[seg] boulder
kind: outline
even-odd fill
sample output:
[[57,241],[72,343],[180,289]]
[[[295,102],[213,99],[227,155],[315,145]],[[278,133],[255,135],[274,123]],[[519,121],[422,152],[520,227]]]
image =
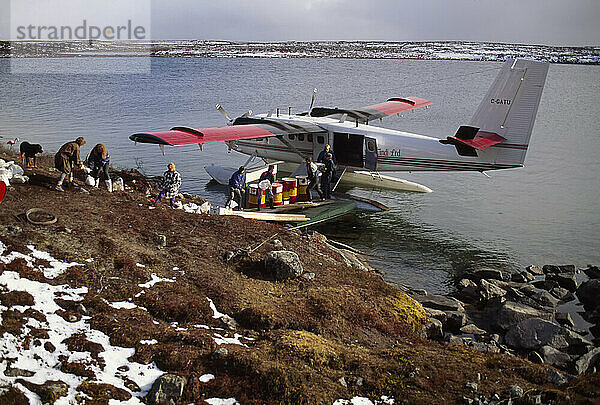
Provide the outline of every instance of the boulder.
[[68,393],[69,386],[65,383],[61,381],[52,381],[54,380],[47,381],[42,384],[36,384],[26,380],[22,379],[17,379],[16,382],[22,384],[24,387],[38,395],[43,403],[47,403],[54,404],[58,399],[67,395]]
[[442,324],[439,320],[435,319],[430,319],[430,322],[424,327],[423,332],[426,338],[432,340],[442,340],[443,334]]
[[467,316],[464,312],[454,311],[449,311],[445,313],[446,315],[446,320],[445,325],[446,329],[452,333],[459,333],[461,327],[463,327],[467,322]]
[[149,404],[163,405],[180,403],[179,402],[183,394],[186,381],[185,377],[172,374],[164,374],[155,380],[146,398]]
[[506,301],[498,311],[497,324],[501,329],[507,330],[525,319],[536,318],[544,319],[549,321],[553,319],[553,311],[544,311],[536,309],[530,306],[510,301]]
[[467,279],[462,279],[457,285],[457,296],[464,301],[471,302],[475,301],[479,299],[477,292],[477,284],[471,280]]
[[542,319],[532,318],[520,322],[511,328],[505,336],[506,342],[509,346],[521,349],[527,349],[532,350],[537,349],[543,346],[550,346],[556,349],[565,349],[574,350],[592,344],[575,333],[561,326]]
[[295,252],[287,251],[271,251],[265,255],[265,268],[267,272],[272,275],[275,279],[280,281],[295,278],[299,276],[304,272],[299,257]]
[[504,273],[500,270],[489,268],[482,268],[473,271],[467,275],[467,278],[472,279],[470,280],[478,281],[482,279],[489,279],[504,280]]
[[518,273],[513,273],[511,277],[511,281],[521,283],[526,283],[533,280],[534,278],[532,274],[527,271],[523,271]]
[[561,273],[574,273],[575,271],[575,266],[573,265],[544,265],[542,268],[544,274],[548,274],[552,273],[556,274]]
[[531,284],[536,288],[543,289],[549,291],[559,286],[558,282],[546,279],[547,280],[542,280],[535,281]]
[[500,348],[495,344],[475,341],[470,341],[466,343],[470,347],[482,353],[498,353],[500,352]]
[[509,388],[509,394],[511,398],[519,398],[523,396],[524,395],[524,391],[520,386],[516,385],[511,385]]
[[555,316],[556,321],[560,324],[564,326],[568,326],[573,327],[575,326],[574,322],[570,314],[568,313],[556,313]]
[[478,289],[479,294],[484,301],[489,301],[495,298],[504,297],[507,292],[503,289],[488,281],[482,278],[479,282],[479,291]]
[[481,335],[485,335],[487,332],[473,324],[469,324],[460,328],[460,332],[464,334],[470,334],[478,336]]
[[424,307],[436,309],[444,311],[457,311],[464,312],[464,307],[461,302],[454,298],[438,295],[421,295],[415,294],[411,297],[418,302]]
[[526,271],[534,275],[540,275],[544,274],[543,269],[536,265],[531,265],[526,267]]
[[569,382],[569,378],[564,374],[557,371],[549,368],[547,372],[547,374],[549,381],[553,384],[557,386],[560,386],[565,384]]
[[575,363],[575,372],[578,374],[582,374],[592,370],[594,367],[598,367],[600,364],[600,346],[590,351],[579,358]]
[[588,265],[588,267],[582,271],[591,279],[600,279],[600,268],[596,266]]
[[529,298],[531,299],[541,306],[553,308],[558,305],[559,300],[546,290],[537,289]]
[[580,301],[587,308],[594,309],[600,305],[600,279],[591,279],[587,281],[582,283],[577,289],[576,294]]
[[443,324],[445,324],[447,320],[447,316],[446,312],[439,310],[431,308],[424,308],[426,313],[427,317],[431,319],[431,318],[439,320]]
[[550,346],[542,346],[538,351],[544,362],[545,363],[561,369],[566,369],[571,361],[571,357],[566,353],[560,351]]
[[546,280],[555,281],[557,282],[559,286],[573,292],[577,290],[577,283],[575,273],[550,273],[546,275]]
[[571,301],[575,299],[575,297],[572,292],[571,292],[564,288],[560,287],[556,287],[550,290],[550,294],[556,298],[561,302],[567,302]]

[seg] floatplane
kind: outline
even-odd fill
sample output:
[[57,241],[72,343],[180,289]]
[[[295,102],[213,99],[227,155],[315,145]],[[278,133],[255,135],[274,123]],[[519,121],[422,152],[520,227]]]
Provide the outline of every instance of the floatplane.
[[[356,109],[313,107],[317,90],[315,88],[308,112],[293,114],[289,108],[286,115],[277,110],[255,115],[250,111],[233,120],[219,104],[215,105],[228,121],[226,126],[203,128],[176,126],[167,131],[135,133],[129,137],[133,142],[158,144],[164,152],[164,146],[199,145],[210,142],[225,141],[230,149],[268,162],[277,161],[295,164],[301,170],[306,157],[311,155],[315,161],[325,144],[330,144],[334,152],[342,181],[357,185],[420,192],[431,192],[429,188],[419,184],[381,174],[383,172],[416,171],[486,171],[515,168],[523,166],[548,69],[548,63],[521,59],[508,59],[503,65],[468,125],[461,125],[454,134],[443,139],[369,125],[375,120],[412,110],[430,106],[433,102],[419,97],[395,97],[383,102]],[[231,170],[225,172],[212,165],[206,170],[214,177],[226,181],[231,174]]]

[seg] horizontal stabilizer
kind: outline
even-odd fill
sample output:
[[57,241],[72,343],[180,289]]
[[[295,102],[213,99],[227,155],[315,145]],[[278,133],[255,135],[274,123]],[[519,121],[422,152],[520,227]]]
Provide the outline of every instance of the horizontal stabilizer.
[[480,131],[479,128],[468,126],[461,126],[458,130],[455,136],[448,136],[446,140],[440,140],[441,143],[455,145],[460,156],[478,156],[476,150],[482,150],[505,141],[505,138],[495,133],[484,131]]

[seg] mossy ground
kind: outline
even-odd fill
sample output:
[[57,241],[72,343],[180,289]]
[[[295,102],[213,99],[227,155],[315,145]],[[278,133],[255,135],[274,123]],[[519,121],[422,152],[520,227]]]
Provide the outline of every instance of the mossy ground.
[[[189,377],[182,403],[198,402],[208,397],[236,397],[242,404],[285,403],[331,403],[338,398],[390,396],[407,403],[456,403],[469,393],[464,384],[477,380],[480,394],[504,393],[514,383],[527,390],[557,389],[548,382],[544,367],[520,359],[497,355],[486,355],[464,347],[454,347],[423,340],[418,333],[427,320],[420,305],[376,275],[348,267],[311,232],[291,232],[278,225],[232,217],[202,216],[169,209],[165,205],[150,211],[145,191],[148,183],[138,172],[121,172],[131,190],[109,194],[105,189],[92,189],[88,196],[70,189],[63,193],[52,190],[58,174],[50,169],[52,157],[42,157],[38,169],[26,169],[31,183],[11,187],[0,207],[0,240],[12,250],[28,253],[27,243],[58,258],[86,264],[70,268],[53,281],[18,259],[0,269],[17,271],[24,277],[56,284],[88,287],[89,291],[83,303],[91,315],[91,325],[109,335],[112,344],[137,348],[133,360],[145,363],[155,362],[161,369]],[[225,262],[225,252],[254,247],[276,233],[285,248],[298,253],[305,271],[317,274],[314,280],[273,281],[263,270],[263,257],[274,246],[268,242],[248,256]],[[237,332],[254,339],[245,347],[227,344],[228,354],[215,355],[216,345],[210,332],[192,325],[224,326],[213,317],[206,297],[213,300],[219,311],[233,316],[239,324]],[[597,399],[598,388],[582,377],[557,391],[560,399]],[[45,208],[59,219],[53,226],[34,226],[23,220],[21,213],[32,207]],[[22,319],[4,312],[2,331],[20,334]],[[131,300],[148,310],[116,310],[105,302]],[[141,293],[140,283],[147,282],[152,274],[177,281],[159,283]],[[102,386],[87,384],[80,389],[88,395],[108,396]],[[25,302],[30,298],[25,294],[0,294],[2,302]],[[66,342],[82,350],[97,350],[83,337]],[[167,245],[159,249],[154,239],[156,234],[167,235]],[[198,382],[197,377],[205,373],[212,373],[217,377],[206,384]],[[84,365],[65,364],[65,369],[86,374]],[[65,315],[78,313],[70,302],[61,303]],[[159,343],[147,346],[139,341],[154,339]],[[12,398],[19,394],[8,390]]]

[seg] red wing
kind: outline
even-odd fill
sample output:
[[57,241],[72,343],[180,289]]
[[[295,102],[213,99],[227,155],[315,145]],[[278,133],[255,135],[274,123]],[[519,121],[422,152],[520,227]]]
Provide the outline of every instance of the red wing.
[[433,104],[433,102],[422,98],[414,97],[410,97],[406,98],[390,98],[388,101],[364,107],[358,110],[369,111],[372,117],[377,118],[382,118],[386,116],[392,115],[419,108],[428,106]]
[[414,97],[406,98],[391,98],[384,102],[356,109],[347,109],[316,107],[311,110],[310,115],[316,117],[322,117],[336,115],[340,116],[344,114],[351,118],[363,123],[372,120],[414,109],[429,106],[432,102],[422,98]]
[[168,131],[163,131],[133,134],[129,137],[133,142],[160,144],[174,146],[178,145],[201,144],[211,142],[225,141],[241,139],[268,137],[280,135],[272,129],[267,129],[265,125],[255,125],[236,125],[219,127],[201,128],[195,129],[183,127],[176,127]]

